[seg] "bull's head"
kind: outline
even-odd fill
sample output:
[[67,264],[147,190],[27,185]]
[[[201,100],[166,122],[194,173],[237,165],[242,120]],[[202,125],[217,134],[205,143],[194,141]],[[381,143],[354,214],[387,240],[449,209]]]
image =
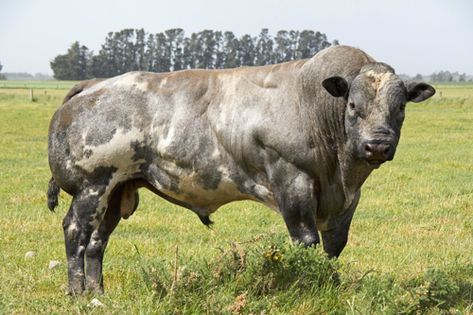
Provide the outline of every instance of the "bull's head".
[[392,160],[399,140],[401,127],[405,116],[404,112],[406,101],[421,102],[435,94],[435,89],[430,85],[423,83],[414,83],[406,84],[395,74],[393,69],[384,63],[375,63],[364,66],[356,77],[350,82],[341,77],[336,76],[325,79],[322,84],[327,91],[334,97],[344,97],[346,101],[345,118],[345,131],[347,135],[349,152],[354,156],[365,161],[376,168],[386,161]]

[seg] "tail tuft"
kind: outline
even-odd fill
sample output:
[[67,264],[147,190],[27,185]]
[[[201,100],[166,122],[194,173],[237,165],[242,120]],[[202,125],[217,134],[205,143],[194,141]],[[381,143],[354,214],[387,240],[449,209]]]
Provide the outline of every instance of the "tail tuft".
[[208,217],[210,216],[203,216],[199,215],[199,219],[200,219],[202,223],[208,227],[210,227],[214,222]]
[[47,194],[47,201],[48,207],[50,211],[54,211],[55,208],[58,204],[58,196],[60,192],[60,188],[56,181],[52,177],[49,182]]

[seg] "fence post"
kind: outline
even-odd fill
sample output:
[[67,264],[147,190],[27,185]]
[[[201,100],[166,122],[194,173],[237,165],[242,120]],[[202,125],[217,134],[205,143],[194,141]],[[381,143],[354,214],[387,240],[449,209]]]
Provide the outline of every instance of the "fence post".
[[30,94],[29,92],[30,96],[30,101],[32,102],[34,99],[33,88],[30,88]]

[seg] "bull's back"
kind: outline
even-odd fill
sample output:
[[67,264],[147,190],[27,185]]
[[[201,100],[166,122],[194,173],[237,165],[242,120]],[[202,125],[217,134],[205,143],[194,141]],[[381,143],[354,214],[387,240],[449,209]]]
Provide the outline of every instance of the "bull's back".
[[[256,149],[250,148],[253,125],[259,125],[259,118],[268,115],[270,109],[281,97],[277,96],[272,100],[265,97],[278,93],[281,82],[286,82],[270,72],[286,67],[279,65],[274,67],[217,71],[196,70],[162,74],[135,72],[91,84],[86,84],[83,89],[72,90],[69,99],[56,113],[51,123],[49,157],[53,175],[66,191],[76,190],[84,181],[99,180],[105,170],[123,180],[135,176],[144,176],[158,188],[178,199],[192,204],[197,186],[202,197],[198,202],[202,206],[224,192],[225,198],[217,202],[222,204],[231,200],[235,196],[240,199],[251,197],[252,190],[243,187],[258,187],[239,166],[246,158],[256,159]],[[260,187],[257,191],[266,191]],[[210,207],[215,209],[219,204]]]

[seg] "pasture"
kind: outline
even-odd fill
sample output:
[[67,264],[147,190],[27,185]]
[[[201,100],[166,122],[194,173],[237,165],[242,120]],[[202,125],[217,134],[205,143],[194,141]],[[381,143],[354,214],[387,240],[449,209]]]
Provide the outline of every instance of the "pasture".
[[[349,242],[338,261],[330,261],[318,250],[306,250],[290,244],[282,218],[271,210],[253,202],[232,203],[220,209],[212,218],[215,223],[211,230],[203,226],[195,214],[165,201],[144,190],[140,191],[141,201],[136,213],[127,220],[123,220],[112,235],[105,255],[104,270],[106,295],[96,296],[105,306],[87,306],[94,296],[68,297],[64,294],[67,278],[63,237],[61,223],[71,198],[62,191],[57,211],[51,214],[46,206],[46,190],[50,174],[47,161],[47,133],[49,120],[72,83],[49,81],[45,82],[10,82],[0,85],[0,306],[0,314],[57,313],[255,314],[390,313],[467,314],[473,311],[473,85],[436,85],[438,93],[432,99],[420,104],[409,103],[400,142],[395,159],[374,172],[363,186],[362,197],[352,224]],[[60,260],[61,266],[51,270],[47,266],[51,260]],[[34,101],[29,98],[29,87],[34,87]],[[28,251],[35,251],[34,257],[24,257]]]

